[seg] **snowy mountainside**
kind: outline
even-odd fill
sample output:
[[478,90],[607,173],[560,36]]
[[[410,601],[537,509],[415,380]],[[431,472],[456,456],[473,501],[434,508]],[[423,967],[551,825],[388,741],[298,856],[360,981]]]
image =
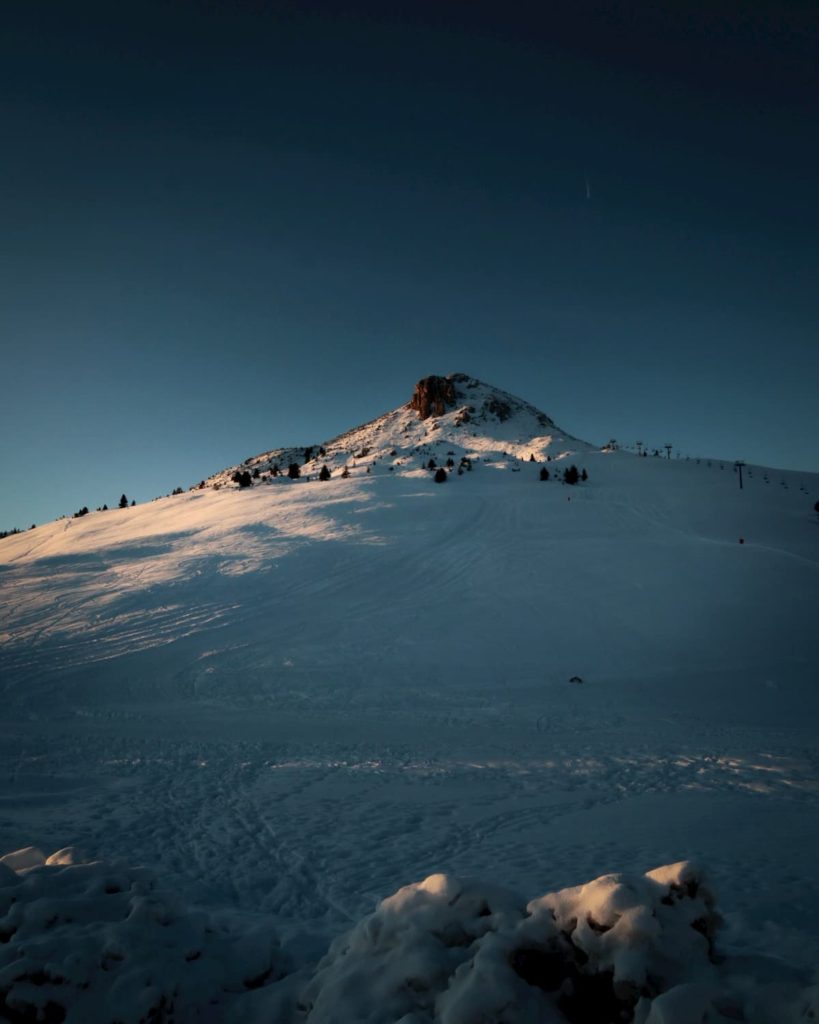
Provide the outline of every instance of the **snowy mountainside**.
[[[427,875],[482,879],[523,893],[556,892],[616,870],[639,877],[659,864],[704,861],[721,902],[720,950],[762,985],[764,962],[788,962],[799,992],[819,962],[819,788],[816,596],[819,591],[819,476],[746,467],[741,491],[731,462],[639,457],[578,442],[524,403],[483,409],[499,392],[456,376],[417,387],[411,404],[324,444],[326,455],[301,466],[301,478],[266,477],[240,488],[227,470],[204,487],[142,505],[53,522],[0,542],[0,853],[33,845],[47,851],[77,846],[89,860],[152,869],[181,900],[277,935],[276,975],[287,963],[309,975],[335,939],[374,933],[356,924],[399,887]],[[349,974],[373,968],[367,943],[363,961],[345,966],[334,952],[319,972],[312,1019],[333,1019],[328,1002]],[[34,906],[54,873],[44,864],[25,883]],[[83,880],[75,894],[90,915],[100,904]],[[588,480],[569,486],[557,471],[574,462]],[[501,932],[476,949],[476,962],[490,960]],[[454,460],[443,484],[424,466]],[[406,997],[405,977],[390,973],[390,992]],[[251,976],[232,963],[224,988]],[[411,948],[429,949],[426,933],[412,932]],[[142,948],[126,929],[128,962]],[[426,963],[441,986],[449,975]],[[43,935],[43,957],[57,939]],[[333,475],[316,479],[325,460]],[[466,404],[470,420],[453,423]],[[25,926],[36,928],[38,904]]]
[[259,479],[268,479],[274,465],[283,473],[295,461],[305,476],[317,475],[325,465],[331,473],[357,469],[361,473],[378,467],[403,474],[424,473],[431,457],[440,466],[450,457],[458,464],[462,458],[487,460],[497,463],[534,458],[539,461],[591,450],[591,446],[559,429],[547,415],[524,401],[465,374],[457,373],[444,377],[428,377],[418,382],[412,397],[405,405],[323,443],[268,451],[227,469],[204,481],[208,486],[229,486],[236,471],[259,472]]

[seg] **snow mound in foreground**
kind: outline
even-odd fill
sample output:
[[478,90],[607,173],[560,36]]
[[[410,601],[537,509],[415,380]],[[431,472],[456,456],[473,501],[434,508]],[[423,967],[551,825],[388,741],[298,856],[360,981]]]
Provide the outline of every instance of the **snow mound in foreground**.
[[47,857],[29,847],[0,859],[0,1019],[14,1021],[60,1021],[102,1024],[150,1021],[225,1021],[260,1024],[537,1024],[713,1024],[741,1020],[754,1024],[794,1024],[819,1015],[819,988],[807,990],[783,966],[763,978],[759,965],[719,957],[714,943],[720,919],[702,873],[687,861],[640,875],[611,875],[525,903],[506,889],[438,874],[399,890],[333,945],[317,967],[292,971],[269,925],[188,908],[159,888],[148,870],[80,862],[70,848]]
[[640,875],[607,875],[585,885],[544,896],[525,905],[512,892],[439,874],[404,888],[382,902],[375,912],[334,943],[302,995],[302,1010],[309,1024],[433,1024],[612,1024],[624,1021],[636,1024],[715,1024],[722,1021],[784,1022],[802,1020],[819,1008],[819,992],[800,992],[795,985],[759,986],[752,977],[731,977],[715,951],[714,938],[721,920],[700,870],[686,861]]
[[0,858],[0,1021],[61,1021],[91,1024],[116,1022],[220,1020],[238,994],[281,976],[282,955],[270,928],[251,930],[201,911],[187,908],[169,893],[160,891],[148,871],[99,863],[75,863],[74,850],[65,849],[47,858],[38,850],[31,848]]

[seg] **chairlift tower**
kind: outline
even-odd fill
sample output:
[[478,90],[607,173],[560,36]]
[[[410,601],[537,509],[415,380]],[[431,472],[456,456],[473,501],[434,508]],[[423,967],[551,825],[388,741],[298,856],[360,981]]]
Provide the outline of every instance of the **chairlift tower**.
[[743,489],[743,484],[742,469],[746,464],[741,460],[736,460],[734,465],[738,472],[739,480],[739,489]]
[[664,446],[667,452],[667,456],[670,461],[671,458],[671,451],[673,446],[670,444],[665,444]]

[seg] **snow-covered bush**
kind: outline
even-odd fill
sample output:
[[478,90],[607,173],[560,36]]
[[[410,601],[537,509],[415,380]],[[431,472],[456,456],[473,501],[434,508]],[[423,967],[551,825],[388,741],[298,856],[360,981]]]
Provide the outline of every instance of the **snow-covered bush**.
[[526,905],[514,894],[495,887],[438,874],[404,888],[381,903],[375,912],[334,943],[301,995],[301,1011],[306,1024],[648,1024],[715,1024],[734,1020],[771,1024],[807,1019],[812,994],[781,990],[774,1004],[766,1006],[752,980],[726,978],[713,946],[720,919],[700,871],[687,861],[640,875],[607,875],[585,885],[542,896]]
[[29,847],[0,859],[0,1020],[108,1024],[223,1022],[230,1024],[616,1024],[799,1024],[819,1018],[819,993],[785,965],[765,977],[746,962],[717,956],[715,940],[720,920],[700,871],[686,861],[640,875],[611,875],[528,902],[502,887],[437,874],[400,890],[334,943],[315,969],[309,963],[294,971],[267,923],[189,908],[161,888],[148,870],[78,861],[71,849],[46,857]]
[[74,850],[62,850],[47,858],[32,847],[0,859],[0,1021],[65,1021],[69,1024],[136,1024],[141,1021],[216,1021],[224,1018],[224,1009],[241,993],[271,981],[282,974],[283,957],[269,927],[250,929],[218,919],[205,912],[184,907],[176,898],[158,888],[155,878],[146,870],[95,863],[76,863]]

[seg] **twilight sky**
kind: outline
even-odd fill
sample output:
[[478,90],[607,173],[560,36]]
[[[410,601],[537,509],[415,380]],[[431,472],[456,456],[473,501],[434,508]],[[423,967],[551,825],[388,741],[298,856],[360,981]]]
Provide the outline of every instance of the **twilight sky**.
[[11,0],[0,25],[0,268],[0,530],[115,501],[123,490],[142,502],[273,446],[320,441],[408,400],[415,380],[431,373],[468,372],[541,407],[569,432],[592,441],[674,443],[680,450],[819,472],[819,7],[814,3],[636,2],[484,3],[140,0],[131,4]]

